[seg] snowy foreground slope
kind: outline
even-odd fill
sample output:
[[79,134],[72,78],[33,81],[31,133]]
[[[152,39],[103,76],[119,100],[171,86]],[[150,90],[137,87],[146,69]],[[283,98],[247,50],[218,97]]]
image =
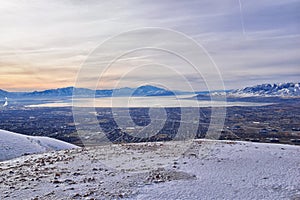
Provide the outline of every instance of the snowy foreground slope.
[[21,156],[25,154],[42,153],[47,151],[56,150],[61,150],[65,149],[76,148],[77,146],[61,141],[54,139],[46,137],[36,137],[23,135],[7,131],[1,130],[0,131],[0,161],[6,160],[14,158]]
[[195,140],[190,143],[186,142],[165,142],[112,145],[82,149],[62,150],[64,151],[46,153],[38,155],[31,155],[0,163],[0,199],[53,199],[117,199],[121,198],[132,199],[273,199],[300,199],[300,147],[287,145],[205,140]]

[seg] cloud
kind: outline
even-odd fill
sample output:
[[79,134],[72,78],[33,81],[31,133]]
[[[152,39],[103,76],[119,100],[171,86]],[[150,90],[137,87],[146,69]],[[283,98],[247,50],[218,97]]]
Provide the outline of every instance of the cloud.
[[[0,9],[1,16],[0,21],[1,30],[0,35],[0,66],[1,78],[10,84],[0,84],[0,88],[17,90],[22,89],[57,87],[74,84],[77,71],[88,56],[91,51],[108,38],[121,32],[144,27],[159,27],[172,29],[182,32],[195,39],[199,44],[203,45],[219,67],[227,87],[231,88],[237,85],[253,84],[257,81],[265,79],[271,82],[295,80],[293,74],[297,74],[299,65],[299,43],[300,31],[299,22],[300,17],[299,13],[300,3],[296,0],[265,0],[261,1],[229,0],[178,1],[168,0],[140,1],[136,0],[128,1],[117,0],[107,1],[78,1],[74,0],[50,1],[11,1],[1,2]],[[196,75],[188,72],[189,67],[176,60],[169,60],[168,64],[191,78],[194,85],[202,85],[202,79]],[[135,55],[133,64],[140,64],[160,61],[164,64],[169,57],[161,57],[151,54]],[[116,74],[106,75],[107,81],[105,88],[113,87]],[[118,44],[107,49],[104,53],[108,56],[113,52],[118,51]],[[126,84],[140,83],[141,77],[132,76]],[[170,78],[167,73],[158,75],[157,81]],[[140,73],[146,79],[152,77],[147,73]],[[149,38],[156,37],[145,32],[143,36]],[[92,77],[87,77],[86,82],[97,80]],[[124,42],[130,45],[131,38],[129,36]],[[114,72],[119,68],[122,71],[120,62]],[[176,86],[181,85],[175,81],[171,81]],[[95,63],[99,63],[98,58],[94,57]],[[31,83],[26,84],[30,79]],[[41,83],[42,79],[46,80]],[[178,48],[182,48],[179,44]]]

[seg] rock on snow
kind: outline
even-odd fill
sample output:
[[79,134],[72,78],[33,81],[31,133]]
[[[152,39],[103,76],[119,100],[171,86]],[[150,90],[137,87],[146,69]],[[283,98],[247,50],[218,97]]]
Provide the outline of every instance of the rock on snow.
[[87,148],[82,148],[25,156],[0,163],[0,199],[42,199],[118,199],[122,198],[131,199],[300,199],[300,147],[296,146],[277,144],[268,144],[244,142],[202,140],[193,140],[187,147],[187,143],[178,141],[131,144],[118,144]]

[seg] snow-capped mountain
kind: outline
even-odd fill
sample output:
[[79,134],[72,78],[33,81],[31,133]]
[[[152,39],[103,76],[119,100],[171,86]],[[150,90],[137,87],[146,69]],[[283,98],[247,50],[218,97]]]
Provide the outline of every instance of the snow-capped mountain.
[[27,136],[7,131],[1,130],[0,131],[0,161],[6,160],[18,157],[27,154],[41,153],[54,150],[62,150],[67,149],[78,148],[77,146],[61,141],[54,139],[46,137]]
[[285,96],[287,97],[300,96],[300,82],[298,83],[289,83],[269,84],[264,84],[258,85],[251,87],[246,87],[242,89],[234,90],[228,93],[229,95],[242,96]]

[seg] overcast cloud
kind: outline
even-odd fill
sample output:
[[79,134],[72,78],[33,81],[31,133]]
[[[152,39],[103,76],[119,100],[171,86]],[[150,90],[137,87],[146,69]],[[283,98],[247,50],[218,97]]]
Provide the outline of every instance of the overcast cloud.
[[[299,81],[300,73],[300,11],[300,0],[197,0],[185,1],[163,0],[145,1],[141,0],[117,1],[81,1],[77,0],[61,1],[36,1],[32,0],[14,1],[3,1],[0,4],[0,88],[13,91],[19,91],[52,88],[69,86],[74,84],[78,70],[91,51],[108,38],[121,32],[144,27],[158,27],[170,29],[184,33],[195,40],[205,48],[218,67],[222,75],[227,89],[268,82],[278,82]],[[197,80],[193,75],[186,72],[187,66],[178,63],[174,63],[175,70],[181,70],[189,77],[193,77],[188,80],[195,85],[202,82],[201,77]],[[143,78],[131,74],[124,83],[132,87],[143,83]],[[114,80],[118,78],[115,70],[105,76],[106,84],[102,87],[109,88],[114,86]],[[147,60],[147,64],[150,58],[155,62],[155,51],[149,54],[133,54],[135,60]],[[172,80],[173,89],[186,89],[180,87],[180,78]],[[157,75],[157,81],[171,78],[167,72]],[[148,72],[139,71],[142,77],[151,76]],[[198,90],[205,89],[204,84],[199,84]],[[91,77],[90,81],[95,81],[95,77]],[[112,47],[111,51],[117,50]],[[216,84],[215,89],[219,89]],[[122,63],[117,66],[121,67]]]

